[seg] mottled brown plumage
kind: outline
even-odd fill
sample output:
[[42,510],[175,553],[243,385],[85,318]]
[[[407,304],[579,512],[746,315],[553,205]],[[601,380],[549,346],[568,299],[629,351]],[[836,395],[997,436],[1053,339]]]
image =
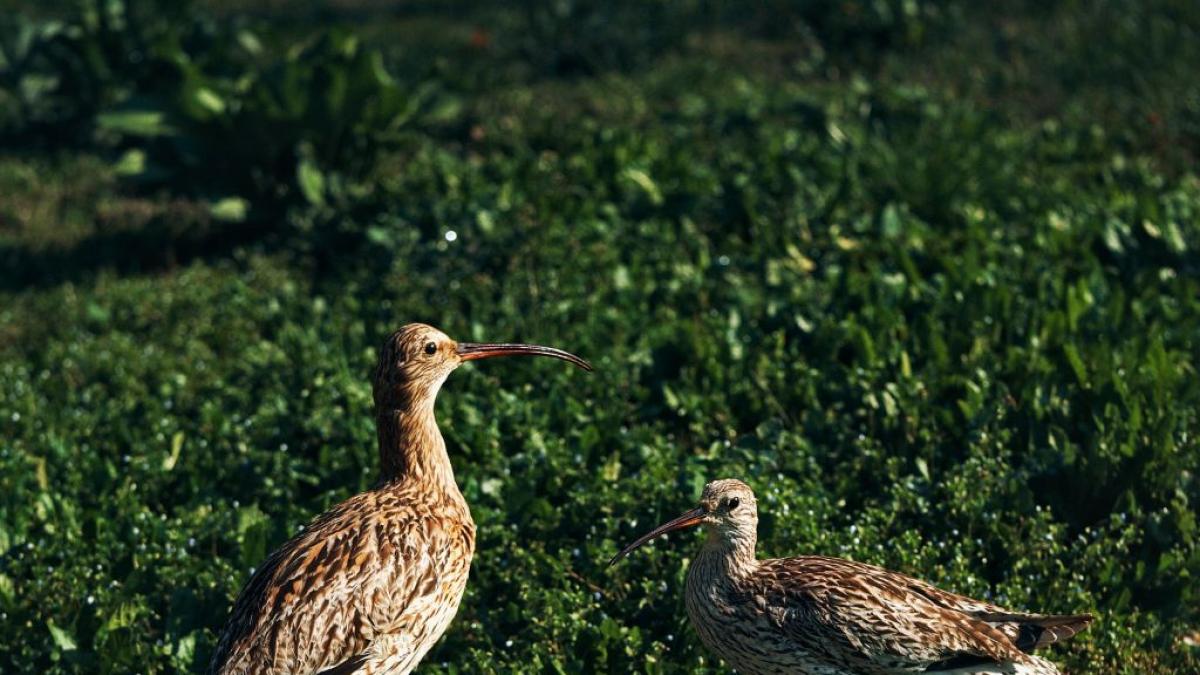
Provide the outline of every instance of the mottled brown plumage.
[[1011,612],[994,605],[940,590],[926,582],[874,566],[842,559],[817,556],[756,560],[757,502],[751,489],[739,480],[719,480],[706,485],[698,507],[648,533],[617,554],[613,563],[650,539],[674,530],[703,524],[708,536],[688,571],[685,598],[689,617],[703,643],[739,672],[751,675],[793,673],[817,675],[887,675],[922,672],[1036,675],[1059,673],[1053,664],[1028,652],[1076,634],[1091,622],[1090,615],[1052,616]]
[[274,552],[253,576],[235,603],[210,666],[210,673],[222,675],[277,675],[406,673],[412,670],[450,624],[464,591],[475,544],[475,526],[455,478],[434,414],[435,396],[448,374],[464,361],[502,355],[533,354],[563,359],[590,370],[589,364],[569,353],[537,345],[456,343],[433,327],[411,323],[392,335],[383,346],[374,375],[373,386],[382,478],[374,489],[346,500],[315,519],[304,531]]

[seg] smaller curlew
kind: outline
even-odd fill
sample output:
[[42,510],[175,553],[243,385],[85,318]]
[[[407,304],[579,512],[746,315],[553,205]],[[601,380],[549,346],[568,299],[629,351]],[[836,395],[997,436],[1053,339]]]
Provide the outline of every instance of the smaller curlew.
[[906,673],[958,673],[1024,675],[1053,675],[1060,671],[1050,662],[1032,655],[1031,651],[1077,634],[1092,621],[1091,615],[1042,615],[1013,612],[991,604],[943,591],[925,582],[886,569],[842,559],[817,556],[756,560],[757,505],[751,488],[739,480],[717,480],[706,485],[698,506],[637,539],[614,557],[610,566],[649,540],[672,531],[703,525],[708,537],[687,573],[685,598],[688,615],[702,642],[739,672],[754,675],[793,673],[813,675],[888,675]]

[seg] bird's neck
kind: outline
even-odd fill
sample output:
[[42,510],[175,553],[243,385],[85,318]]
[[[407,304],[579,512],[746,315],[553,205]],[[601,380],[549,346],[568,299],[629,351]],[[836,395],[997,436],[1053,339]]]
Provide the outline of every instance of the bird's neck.
[[450,494],[459,494],[444,440],[436,422],[433,403],[433,399],[402,408],[387,407],[376,411],[381,467],[381,479],[384,484],[395,484],[415,481]]
[[737,533],[733,534],[710,531],[696,560],[696,564],[702,564],[720,572],[722,576],[735,577],[750,573],[757,566],[755,533]]

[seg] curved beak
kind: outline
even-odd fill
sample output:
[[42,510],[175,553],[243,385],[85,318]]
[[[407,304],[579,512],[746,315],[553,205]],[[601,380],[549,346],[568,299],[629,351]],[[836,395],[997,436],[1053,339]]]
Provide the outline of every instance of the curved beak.
[[701,523],[706,513],[704,507],[697,507],[662,525],[642,536],[627,546],[610,560],[609,566],[613,565],[637,548],[651,540],[672,531],[693,527]]
[[513,343],[457,343],[457,355],[464,361],[514,355],[530,355],[551,357],[567,361],[587,371],[592,371],[593,367],[585,360],[568,352],[555,348],[537,345]]

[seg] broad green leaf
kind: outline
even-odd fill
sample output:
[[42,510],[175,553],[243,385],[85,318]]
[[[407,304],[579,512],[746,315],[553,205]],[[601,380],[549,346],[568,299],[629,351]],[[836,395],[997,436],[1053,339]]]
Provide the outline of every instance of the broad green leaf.
[[104,130],[137,137],[157,137],[173,135],[178,132],[167,121],[165,113],[160,110],[140,110],[132,109],[106,112],[98,115],[96,119],[98,127]]
[[47,621],[47,627],[56,645],[63,651],[73,651],[77,649],[76,641],[71,633],[67,630],[58,626],[52,621]]
[[304,158],[297,164],[297,180],[302,193],[308,202],[315,205],[322,205],[325,201],[325,176],[317,166],[311,160]]
[[241,222],[246,219],[250,206],[248,201],[242,198],[236,197],[228,197],[215,201],[210,206],[210,212],[214,218],[222,221],[231,222]]

